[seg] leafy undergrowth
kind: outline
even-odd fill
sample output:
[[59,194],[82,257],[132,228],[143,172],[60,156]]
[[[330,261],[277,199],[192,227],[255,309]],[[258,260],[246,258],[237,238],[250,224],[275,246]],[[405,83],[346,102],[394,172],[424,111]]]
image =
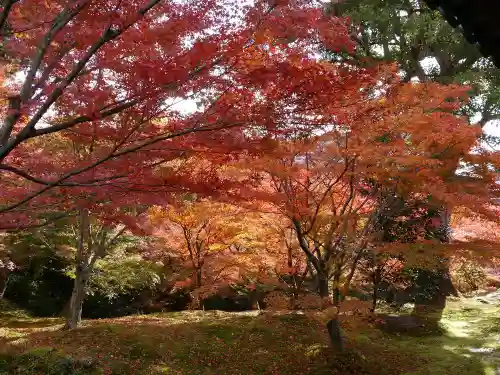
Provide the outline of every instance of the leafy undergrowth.
[[[61,321],[53,319],[32,319],[23,315],[17,319],[10,314],[0,314],[0,374],[21,374],[25,375],[44,374],[90,375],[103,374],[180,374],[185,375],[208,374],[297,374],[338,375],[355,374],[359,375],[392,374],[449,374],[474,375],[485,374],[485,365],[493,369],[495,363],[494,353],[472,352],[467,348],[494,347],[498,332],[495,319],[499,311],[492,307],[486,313],[474,311],[483,306],[468,306],[464,309],[456,306],[445,313],[444,326],[450,330],[437,336],[429,335],[418,337],[386,333],[371,326],[343,325],[348,338],[345,352],[338,356],[329,348],[325,330],[321,324],[303,315],[265,315],[257,316],[216,312],[189,312],[86,321],[81,329],[71,332],[61,331]],[[459,322],[464,320],[476,325],[469,331]]]
[[2,323],[6,323],[9,319],[16,320],[27,319],[31,319],[31,317],[28,313],[17,307],[12,304],[4,299],[0,299],[0,318]]

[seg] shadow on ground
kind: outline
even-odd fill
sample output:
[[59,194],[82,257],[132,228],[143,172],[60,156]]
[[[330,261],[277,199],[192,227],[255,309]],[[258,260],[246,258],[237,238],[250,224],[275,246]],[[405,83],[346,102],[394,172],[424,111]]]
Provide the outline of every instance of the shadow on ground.
[[[381,315],[382,322],[379,326],[380,332],[384,332],[386,339],[392,338],[403,351],[410,350],[421,357],[429,359],[428,366],[411,372],[413,374],[450,374],[454,373],[500,375],[500,306],[490,305],[482,305],[476,301],[470,299],[449,303],[440,322],[416,320],[414,316],[402,314],[390,316],[386,314]],[[471,365],[464,367],[464,362],[455,363],[456,357],[468,359]]]
[[[449,336],[442,334],[436,336],[414,337],[402,334],[387,333],[372,327],[356,328],[348,323],[344,325],[347,341],[346,350],[338,355],[329,348],[325,331],[321,323],[304,315],[262,316],[254,317],[220,313],[192,314],[176,314],[159,316],[138,316],[111,320],[89,321],[80,329],[70,332],[58,330],[59,326],[55,325],[32,329],[0,328],[0,337],[4,338],[0,350],[10,354],[4,361],[3,370],[0,363],[0,374],[33,374],[42,372],[48,375],[64,373],[59,367],[62,361],[77,358],[79,365],[69,365],[67,374],[177,374],[188,375],[205,374],[209,375],[240,374],[314,374],[319,375],[434,374],[484,375],[484,368],[481,358],[472,354],[468,357],[447,347],[456,347],[482,344],[479,339]],[[27,352],[33,359],[38,355],[49,356],[59,364],[52,371],[46,357],[38,361],[46,367],[28,372],[14,359]]]

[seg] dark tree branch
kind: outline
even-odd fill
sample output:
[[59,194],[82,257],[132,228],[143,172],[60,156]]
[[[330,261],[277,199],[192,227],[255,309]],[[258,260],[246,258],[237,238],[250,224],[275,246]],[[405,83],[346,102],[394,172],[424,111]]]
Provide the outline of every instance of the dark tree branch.
[[[77,78],[88,62],[105,44],[115,39],[122,34],[138,21],[134,20],[119,29],[114,29],[111,24],[105,29],[98,41],[93,44],[79,61],[75,65],[71,71],[66,77],[50,94],[45,101],[22,130],[16,136],[8,141],[0,150],[0,160],[2,160],[20,143],[29,138],[35,127],[48,110],[61,96],[66,88]],[[40,50],[44,54],[40,53],[34,59],[21,93],[21,98],[24,98],[31,93],[33,79],[41,63],[41,60],[45,54],[46,46],[44,50],[44,46],[46,41],[49,45],[54,36],[50,30]],[[59,31],[63,27],[80,11],[87,2],[83,2],[77,7],[78,11],[73,12],[68,16],[61,16],[62,21],[56,20],[55,25],[51,30]],[[15,117],[11,116],[7,117],[4,129],[10,135],[13,126],[19,117],[20,113]],[[138,11],[139,16],[143,16],[161,0],[151,0],[145,7]]]
[[5,26],[12,7],[18,0],[4,0],[1,5],[2,9],[0,13],[0,31],[4,31],[3,30]]
[[[45,180],[40,179],[24,171],[12,166],[4,164],[0,164],[0,170],[4,170],[12,173],[32,182],[43,185],[48,185],[52,184],[52,182]],[[115,176],[105,177],[98,179],[92,179],[87,181],[81,182],[70,182],[57,184],[57,186],[75,187],[79,186],[83,187],[88,186],[94,186],[99,183],[119,179],[125,177],[125,175],[117,175]]]
[[32,95],[34,80],[39,69],[51,43],[56,35],[61,30],[85,7],[88,1],[83,1],[73,8],[69,7],[65,8],[55,19],[52,26],[47,33],[40,44],[36,53],[32,60],[25,80],[19,95],[19,99],[15,100],[20,104],[16,107],[10,105],[11,108],[4,121],[0,133],[0,161],[6,156],[10,150],[10,143],[13,149],[19,142],[13,142],[18,138],[22,141],[29,132],[36,124],[53,102],[47,101],[48,107],[43,106],[40,110],[17,137],[10,142],[9,141],[14,126],[21,116],[21,105],[27,103]]
[[27,102],[32,93],[34,79],[39,69],[51,43],[56,35],[60,31],[75,17],[81,12],[88,3],[88,1],[81,1],[72,9],[70,5],[62,11],[56,18],[52,26],[47,33],[41,43],[36,54],[32,60],[29,70],[21,91],[21,98],[23,102]]
[[66,174],[57,180],[49,183],[43,188],[27,196],[23,199],[13,204],[0,208],[0,213],[7,212],[21,206],[47,191],[51,188],[59,185],[64,181],[74,176],[88,171],[105,162],[127,154],[135,152],[148,146],[166,140],[192,133],[220,130],[243,125],[240,123],[236,123],[231,125],[223,124],[218,126],[202,127],[201,128],[197,127],[158,136],[134,146],[132,146],[121,151],[117,151],[121,144],[115,147],[111,153],[91,164],[81,168],[77,169]]
[[[67,129],[79,124],[91,121],[95,119],[88,115],[84,115],[69,120],[49,127],[37,129],[32,132],[27,138],[31,138],[47,134],[55,133],[56,132]],[[99,120],[121,112],[132,107],[140,102],[140,99],[137,98],[118,105],[102,112],[98,114]]]
[[44,220],[43,222],[35,224],[31,224],[19,226],[15,226],[17,228],[3,227],[0,226],[0,230],[5,231],[10,233],[28,229],[32,229],[44,227],[62,219],[74,216],[76,216],[76,214],[72,213],[65,213],[56,216],[52,218]]

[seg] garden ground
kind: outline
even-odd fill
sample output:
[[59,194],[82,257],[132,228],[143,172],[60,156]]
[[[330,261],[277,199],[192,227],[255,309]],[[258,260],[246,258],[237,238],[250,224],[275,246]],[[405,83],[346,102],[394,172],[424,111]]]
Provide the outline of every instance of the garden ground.
[[85,321],[82,328],[74,331],[62,331],[62,321],[56,318],[48,319],[33,318],[3,303],[0,312],[0,374],[20,374],[24,375],[45,374],[55,375],[68,374],[172,374],[187,375],[290,374],[331,375],[363,374],[472,375],[497,375],[500,371],[500,305],[482,303],[475,298],[449,302],[441,321],[442,331],[416,335],[388,333],[371,325],[359,325],[352,319],[343,323],[347,349],[340,355],[336,355],[328,345],[328,339],[321,323],[304,315],[295,314],[275,315],[240,314],[219,312],[186,312]]

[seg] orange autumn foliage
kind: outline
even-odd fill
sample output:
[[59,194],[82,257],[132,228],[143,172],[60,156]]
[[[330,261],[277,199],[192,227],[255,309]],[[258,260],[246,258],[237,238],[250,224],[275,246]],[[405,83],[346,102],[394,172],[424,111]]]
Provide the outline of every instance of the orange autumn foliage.
[[[307,100],[297,105],[307,108],[293,122],[301,125],[284,137],[276,136],[274,150],[260,157],[248,159],[240,168],[260,177],[260,189],[240,191],[241,196],[272,206],[276,212],[286,217],[293,228],[302,251],[324,283],[333,278],[334,288],[342,295],[348,290],[356,268],[363,254],[382,246],[383,250],[398,254],[402,251],[412,255],[414,263],[430,263],[446,250],[438,243],[417,236],[417,244],[394,243],[389,247],[381,242],[381,220],[397,213],[398,200],[429,200],[430,204],[459,208],[481,216],[498,220],[497,209],[491,198],[498,195],[497,173],[491,166],[498,166],[498,153],[484,150],[478,153],[480,130],[454,114],[466,97],[464,87],[433,84],[401,84],[387,71],[382,71],[380,78],[385,84],[373,83],[371,95],[359,94],[365,91],[360,87],[356,94],[360,96],[358,103],[344,106],[335,101],[325,102],[323,98],[335,96],[326,92],[311,94]],[[459,176],[450,176],[450,169],[458,160],[467,164],[468,169]],[[480,181],[472,179],[473,175],[480,175]]]
[[186,288],[191,290],[198,299],[206,297],[233,284],[246,283],[249,289],[255,288],[254,281],[268,279],[275,261],[272,257],[261,252],[263,243],[262,233],[258,215],[254,215],[240,208],[231,205],[219,203],[208,200],[185,201],[175,206],[159,207],[154,207],[149,211],[150,223],[154,227],[153,234],[157,238],[154,258],[159,259],[166,256],[173,256],[184,264],[182,273],[175,284],[176,288]]

